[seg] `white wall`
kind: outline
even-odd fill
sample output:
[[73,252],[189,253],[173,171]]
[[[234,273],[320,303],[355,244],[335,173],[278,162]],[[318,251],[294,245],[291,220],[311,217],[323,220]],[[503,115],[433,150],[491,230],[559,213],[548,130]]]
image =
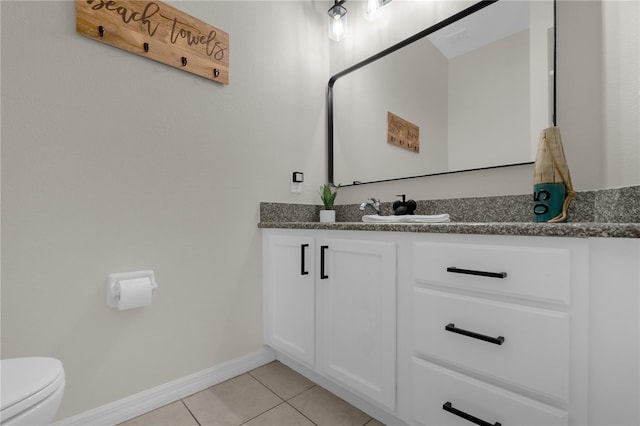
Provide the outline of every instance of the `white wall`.
[[[260,349],[262,345],[260,232],[257,228],[259,200],[317,203],[317,189],[325,179],[325,82],[328,77],[328,40],[325,35],[324,6],[309,2],[217,1],[175,2],[177,8],[230,33],[230,86],[224,86],[77,35],[73,1],[2,2],[2,315],[1,319],[2,357],[45,355],[61,358],[67,371],[67,388],[58,418],[64,418]],[[122,312],[106,308],[107,273],[154,269],[160,290],[151,307]],[[300,196],[289,193],[290,173],[295,170],[305,171],[305,191]]]
[[508,37],[451,59],[449,63],[448,110],[448,121],[449,129],[447,143],[449,151],[449,170],[461,170],[505,164],[527,162],[532,160],[530,145],[531,108],[530,99],[529,31],[522,31]]
[[[638,114],[629,119],[638,108],[638,77],[637,54],[637,1],[608,2],[573,0],[558,0],[557,9],[558,38],[557,97],[557,116],[575,190],[590,190],[616,186],[640,184],[639,170],[640,158],[637,132]],[[386,201],[395,200],[395,194],[404,193],[415,199],[429,199],[530,193],[533,182],[533,166],[525,165],[512,168],[498,169],[342,188],[337,203],[359,203],[371,195]],[[334,73],[369,56],[379,50],[413,34],[443,18],[450,10],[443,10],[443,2],[394,1],[385,7],[385,17],[380,21],[369,22],[358,18],[359,10],[355,10],[350,23],[350,34],[341,45],[331,44],[331,72]],[[625,33],[621,29],[616,39],[618,43],[624,44],[628,57],[622,61],[627,77],[618,79],[622,85],[618,87],[632,107],[625,112],[626,121],[618,126],[616,121],[608,120],[609,129],[624,129],[619,137],[611,138],[612,130],[605,135],[604,124],[603,87],[609,87],[603,81],[603,17],[602,8],[604,3],[614,3],[633,12],[623,14]],[[610,176],[605,177],[605,161],[607,157],[607,175],[620,172],[622,176],[614,182]],[[469,2],[455,2],[460,11]],[[614,141],[605,144],[605,136]],[[604,28],[608,33],[613,25],[609,25]],[[610,103],[615,106],[618,95]],[[393,25],[401,21],[404,25]],[[630,54],[635,47],[636,54]]]
[[606,1],[602,3],[604,30],[604,102],[605,179],[607,187],[617,187],[638,184],[640,180],[640,2],[635,0],[625,1]]

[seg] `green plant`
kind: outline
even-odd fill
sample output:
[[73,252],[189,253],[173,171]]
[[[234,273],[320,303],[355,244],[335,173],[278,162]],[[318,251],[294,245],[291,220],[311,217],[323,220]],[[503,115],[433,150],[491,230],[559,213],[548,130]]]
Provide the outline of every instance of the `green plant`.
[[324,206],[326,210],[332,210],[337,194],[339,186],[335,187],[335,191],[332,191],[332,185],[328,184],[325,184],[320,187],[320,196],[322,200]]

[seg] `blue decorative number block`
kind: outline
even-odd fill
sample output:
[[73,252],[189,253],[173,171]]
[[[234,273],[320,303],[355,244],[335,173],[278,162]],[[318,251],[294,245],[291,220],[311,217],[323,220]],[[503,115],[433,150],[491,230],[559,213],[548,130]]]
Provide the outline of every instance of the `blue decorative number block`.
[[[543,183],[534,185],[534,217],[536,222],[546,222],[562,214],[564,201],[567,195],[566,185],[563,183]],[[566,222],[566,219],[562,222]]]

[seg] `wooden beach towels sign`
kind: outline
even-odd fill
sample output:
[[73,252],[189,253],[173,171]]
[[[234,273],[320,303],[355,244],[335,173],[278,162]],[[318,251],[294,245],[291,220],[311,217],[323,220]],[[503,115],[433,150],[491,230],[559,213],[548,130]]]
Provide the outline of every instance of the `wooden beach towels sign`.
[[388,111],[387,116],[387,142],[416,153],[420,153],[419,127],[412,123]]
[[229,84],[229,36],[226,32],[203,22],[160,1],[108,0],[76,0],[76,31],[85,36],[128,51],[223,84]]

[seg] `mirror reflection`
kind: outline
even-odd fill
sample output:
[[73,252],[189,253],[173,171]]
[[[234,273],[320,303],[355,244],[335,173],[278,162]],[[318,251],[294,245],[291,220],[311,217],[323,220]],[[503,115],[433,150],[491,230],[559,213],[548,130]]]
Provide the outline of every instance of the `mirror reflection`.
[[422,36],[390,53],[382,53],[334,76],[329,89],[329,179],[343,185],[381,181],[533,162],[541,129],[553,126],[554,1],[501,0],[496,2],[481,2],[442,23],[421,32]]

